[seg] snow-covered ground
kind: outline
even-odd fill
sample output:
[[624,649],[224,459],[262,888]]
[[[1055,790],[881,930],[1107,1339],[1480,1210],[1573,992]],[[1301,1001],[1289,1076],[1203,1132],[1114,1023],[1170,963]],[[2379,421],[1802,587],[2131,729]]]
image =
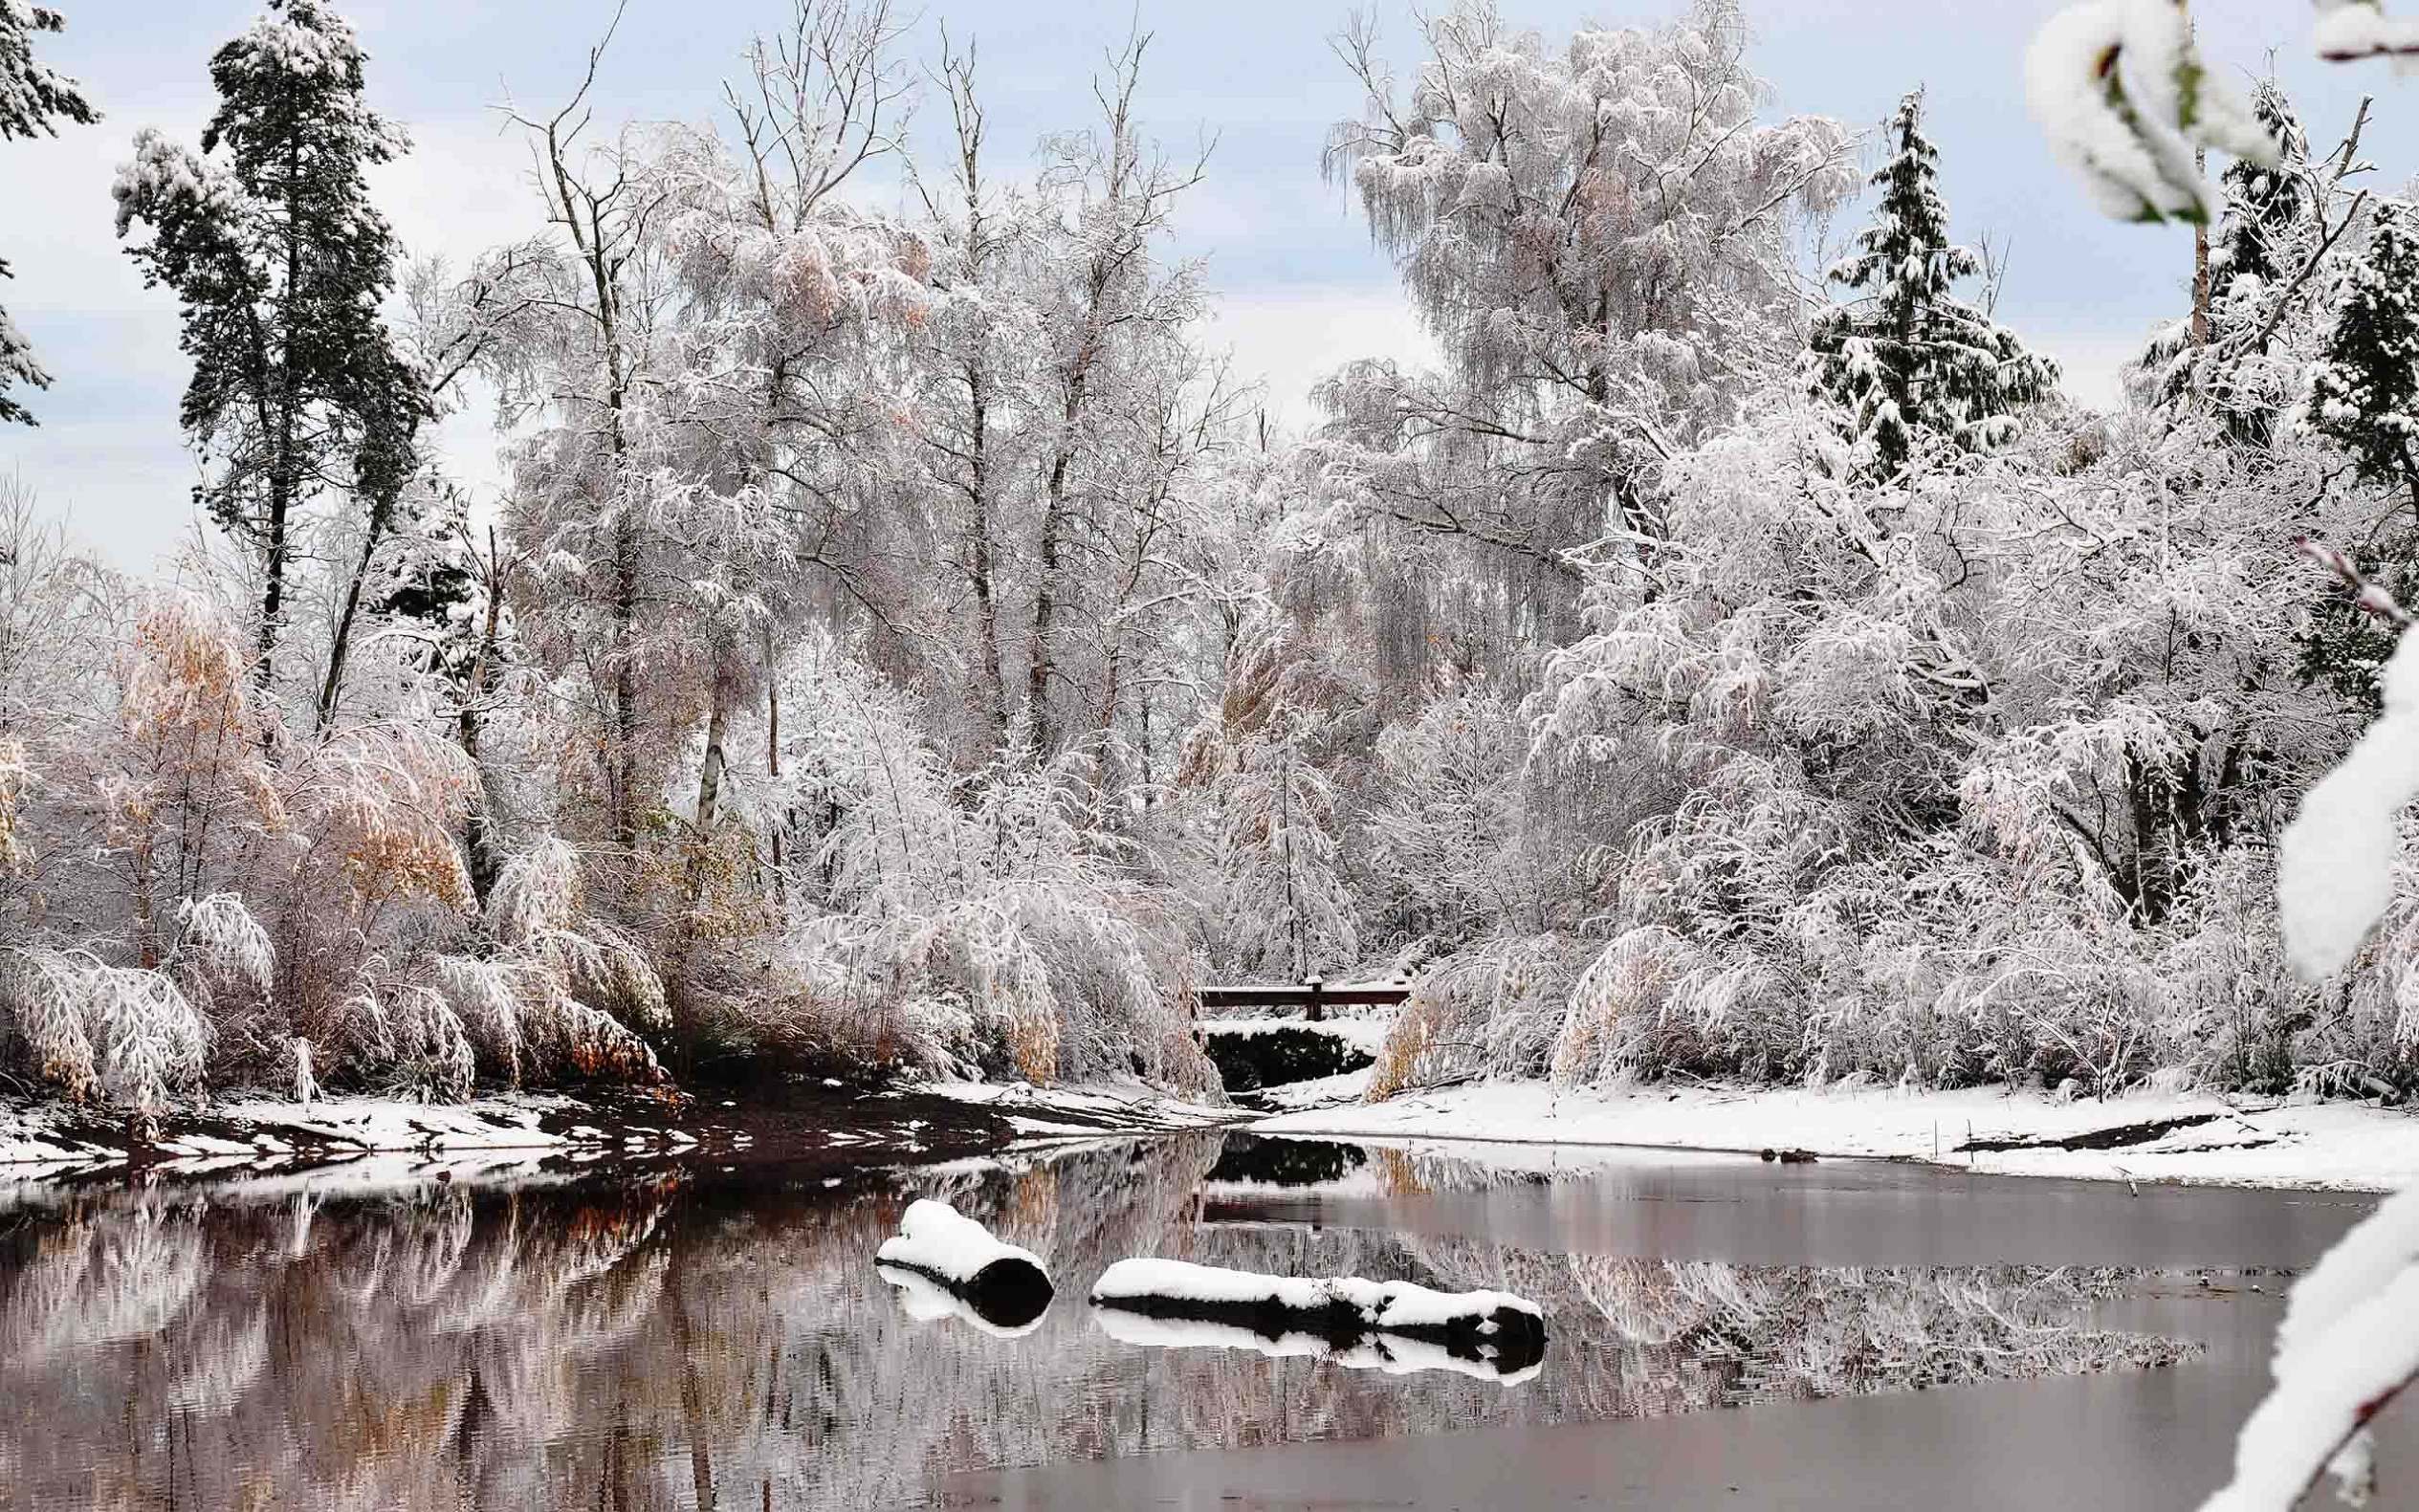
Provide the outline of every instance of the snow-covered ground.
[[[175,1162],[249,1161],[307,1151],[385,1151],[558,1150],[620,1143],[639,1132],[624,1128],[616,1134],[566,1120],[583,1107],[569,1098],[508,1093],[452,1105],[370,1098],[327,1098],[309,1104],[249,1099],[215,1105],[204,1116],[174,1121],[146,1152],[152,1158]],[[111,1163],[126,1159],[125,1142],[107,1117],[55,1101],[0,1101],[0,1163],[72,1167]],[[667,1129],[644,1131],[673,1143],[688,1136]]]
[[1202,1019],[1198,1026],[1207,1036],[1249,1036],[1280,1031],[1295,1031],[1327,1036],[1374,1058],[1379,1052],[1392,1027],[1393,1014],[1389,1011],[1383,1015],[1353,1017],[1331,1016],[1315,1021],[1299,1015]]
[[[2209,1094],[2144,1094],[2104,1101],[2057,1101],[2038,1094],[1982,1089],[1954,1092],[1644,1087],[1621,1094],[1518,1084],[1459,1087],[1370,1105],[1339,1106],[1281,1114],[1248,1126],[1256,1132],[1536,1144],[1638,1146],[1724,1151],[1805,1150],[1819,1156],[1912,1159],[1991,1172],[2095,1178],[2386,1191],[2419,1184],[2419,1117],[2408,1111],[2343,1102],[2276,1105],[2224,1100]],[[2040,1148],[1961,1150],[1976,1143],[2027,1143]],[[2058,1148],[2058,1140],[2107,1148]]]
[[827,1158],[847,1152],[869,1163],[916,1157],[983,1140],[988,1119],[955,1120],[934,1098],[994,1109],[1018,1140],[1088,1139],[1227,1124],[1250,1115],[1169,1099],[1139,1087],[1059,1088],[956,1084],[867,1094],[831,1084],[832,1102],[792,1121],[782,1114],[735,1125],[736,1103],[702,1103],[677,1107],[623,1102],[608,1109],[566,1095],[494,1094],[459,1104],[427,1104],[400,1099],[336,1097],[301,1103],[244,1098],[174,1112],[149,1143],[138,1142],[122,1115],[46,1099],[0,1097],[0,1170],[20,1180],[141,1161],[155,1172],[205,1175],[342,1160],[373,1183],[379,1174],[429,1172],[474,1156],[511,1154],[522,1166],[559,1157],[583,1163],[615,1157],[752,1150],[760,1136]]
[[1172,1098],[1143,1086],[1040,1087],[1020,1082],[1009,1084],[971,1083],[935,1083],[916,1090],[990,1108],[1005,1116],[1021,1139],[1094,1138],[1106,1130],[1155,1132],[1236,1124],[1254,1116],[1229,1107],[1215,1107]]

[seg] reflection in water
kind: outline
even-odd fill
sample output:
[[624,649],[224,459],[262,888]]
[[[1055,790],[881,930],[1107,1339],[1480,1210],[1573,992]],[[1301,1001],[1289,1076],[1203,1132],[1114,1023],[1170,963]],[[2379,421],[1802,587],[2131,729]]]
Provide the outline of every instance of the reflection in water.
[[895,1289],[900,1308],[907,1316],[922,1323],[953,1318],[994,1338],[1019,1339],[1040,1328],[1046,1307],[1046,1299],[1041,1306],[1026,1305],[987,1313],[979,1299],[949,1286],[926,1272],[876,1260],[876,1274]]
[[1511,1357],[1468,1346],[1377,1332],[1356,1334],[1344,1344],[1319,1334],[1281,1330],[1272,1334],[1239,1325],[1175,1317],[1158,1317],[1111,1305],[1099,1305],[1094,1318],[1103,1331],[1122,1342],[1148,1348],[1244,1349],[1271,1358],[1308,1357],[1353,1370],[1372,1370],[1396,1376],[1441,1370],[1502,1386],[1514,1386],[1535,1378],[1542,1370],[1542,1349]]
[[1208,1182],[1263,1184],[1286,1187],[1308,1187],[1334,1182],[1367,1164],[1367,1153],[1357,1146],[1338,1142],[1268,1137],[1238,1132],[1228,1134],[1218,1160],[1205,1178]]
[[[1409,1435],[1462,1425],[1660,1415],[1755,1401],[2168,1363],[2175,1346],[2082,1327],[2083,1309],[2124,1283],[2122,1272],[2066,1270],[1836,1271],[1564,1256],[1474,1241],[1287,1226],[1201,1224],[1193,1197],[1221,1150],[1215,1132],[1089,1151],[1017,1170],[913,1173],[872,1191],[724,1189],[666,1179],[503,1193],[442,1187],[373,1200],[178,1190],[65,1196],[0,1218],[0,1507],[881,1507],[917,1503],[931,1479],[951,1471],[1177,1449]],[[1074,1298],[1116,1260],[1145,1254],[1286,1275],[1399,1278],[1448,1290],[1499,1288],[1537,1301],[1552,1337],[1544,1372],[1518,1391],[1442,1370],[1397,1376],[1354,1361],[1242,1349],[1136,1348],[1063,1304],[1022,1337],[999,1338],[921,1299],[905,1305],[869,1261],[912,1195],[937,1195],[1044,1259]],[[1409,1173],[1428,1185],[1488,1177],[1441,1168]]]

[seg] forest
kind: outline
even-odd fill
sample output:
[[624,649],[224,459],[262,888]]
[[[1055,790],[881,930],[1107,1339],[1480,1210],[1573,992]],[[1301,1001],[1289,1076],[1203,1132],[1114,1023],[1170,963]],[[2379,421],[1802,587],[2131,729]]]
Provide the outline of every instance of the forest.
[[[2419,910],[2407,878],[2343,971],[2298,974],[2276,906],[2279,839],[2299,799],[2384,708],[2393,596],[2419,587],[2419,205],[2363,153],[2369,114],[2319,130],[2270,82],[2219,121],[2210,179],[2086,173],[2108,209],[2200,222],[2170,322],[2144,342],[2117,409],[2088,407],[1993,310],[2003,267],[1958,240],[1919,85],[1871,128],[1782,112],[1748,66],[1740,0],[1698,0],[1682,19],[1537,35],[1467,0],[1418,21],[1420,63],[1397,77],[1366,23],[1335,39],[1365,105],[1303,150],[1352,202],[1440,358],[1429,368],[1339,353],[1309,426],[1283,425],[1208,339],[1214,290],[1171,226],[1217,157],[1141,129],[1155,58],[1137,30],[1022,177],[1024,145],[993,140],[979,51],[883,0],[800,0],[686,122],[627,120],[602,23],[576,91],[511,116],[530,157],[525,237],[456,267],[401,246],[365,175],[409,148],[350,25],[327,0],[280,0],[206,60],[217,110],[196,142],[141,132],[112,188],[122,250],[180,318],[192,373],[180,411],[209,528],[151,581],[110,570],[54,523],[30,481],[0,476],[0,1073],[143,1118],[237,1086],[464,1098],[481,1087],[813,1075],[1132,1084],[1216,1098],[1195,1027],[1204,982],[1410,976],[1372,1094],[1475,1079],[2032,1086],[2100,1096],[2148,1085],[2401,1099],[2419,1085]],[[0,154],[8,139],[92,129],[108,100],[40,61],[53,11],[0,0]],[[489,405],[507,485],[492,498],[448,475],[428,432]],[[42,355],[0,315],[0,423],[42,418]],[[2357,559],[2357,597],[2303,539]]]

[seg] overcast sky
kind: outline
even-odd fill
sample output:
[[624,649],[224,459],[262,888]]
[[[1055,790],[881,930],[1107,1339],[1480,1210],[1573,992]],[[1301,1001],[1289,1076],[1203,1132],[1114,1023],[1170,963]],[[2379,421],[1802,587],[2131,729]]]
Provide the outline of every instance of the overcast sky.
[[[1417,355],[1423,343],[1345,193],[1321,182],[1317,159],[1327,125],[1358,107],[1353,85],[1328,47],[1352,0],[930,0],[915,36],[928,56],[940,26],[980,44],[981,80],[1002,169],[1051,129],[1086,124],[1089,78],[1136,15],[1154,39],[1142,89],[1150,129],[1171,147],[1216,137],[1210,178],[1188,201],[1180,250],[1205,258],[1220,303],[1217,336],[1289,416],[1318,374],[1356,354]],[[41,427],[0,427],[0,473],[20,473],[51,511],[124,567],[144,568],[190,526],[192,469],[176,426],[185,373],[172,297],[144,288],[112,236],[111,175],[137,128],[153,125],[191,141],[211,110],[207,57],[258,10],[257,0],[57,0],[69,32],[37,43],[44,56],[81,80],[106,119],[55,141],[0,144],[0,251],[18,274],[0,296],[58,382],[29,396]],[[1755,67],[1775,86],[1774,113],[1824,113],[1861,127],[1880,121],[1904,90],[1925,84],[1956,236],[2012,244],[2000,318],[2066,363],[2073,392],[2098,402],[2114,398],[2116,365],[2184,300],[2189,232],[2102,222],[2051,163],[2024,110],[2019,75],[2024,45],[2052,0],[1748,0]],[[493,108],[508,99],[536,108],[563,97],[610,0],[340,0],[369,51],[372,105],[408,125],[417,149],[374,185],[409,249],[461,258],[535,227],[524,157]],[[2196,0],[2204,48],[2214,64],[2245,76],[2276,65],[2321,149],[2342,135],[2364,90],[2382,98],[2366,146],[2389,187],[2419,171],[2419,89],[2373,69],[2331,70],[2306,60],[2307,0]],[[778,26],[788,0],[633,0],[601,77],[603,113],[638,119],[708,118],[749,35]],[[1587,20],[1617,25],[1667,20],[1685,0],[1607,5],[1503,0],[1505,13],[1559,40]],[[476,480],[495,476],[483,416],[452,422],[443,437],[451,471]],[[1416,55],[1405,0],[1378,0],[1374,9],[1398,60]],[[927,110],[917,136],[928,144],[941,118]]]

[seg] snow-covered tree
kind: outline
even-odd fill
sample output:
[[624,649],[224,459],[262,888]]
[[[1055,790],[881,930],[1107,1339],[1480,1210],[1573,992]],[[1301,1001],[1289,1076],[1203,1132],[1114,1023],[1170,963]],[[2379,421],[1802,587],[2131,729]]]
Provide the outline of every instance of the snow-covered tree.
[[1684,20],[1658,30],[1584,28],[1560,48],[1508,24],[1489,0],[1466,0],[1421,21],[1426,55],[1406,86],[1397,85],[1368,25],[1356,24],[1338,43],[1365,96],[1361,114],[1331,128],[1325,167],[1352,185],[1376,242],[1394,257],[1415,311],[1445,355],[1442,374],[1405,373],[1380,363],[1349,364],[1327,385],[1323,401],[1336,419],[1327,461],[1330,491],[1362,516],[1453,538],[1474,552],[1546,570],[1545,590],[1568,602],[1574,586],[1558,553],[1625,532],[1658,536],[1647,482],[1662,461],[1726,419],[1742,396],[1798,353],[1792,236],[1801,217],[1830,209],[1853,186],[1849,133],[1825,118],[1759,119],[1765,89],[1746,65],[1746,19],[1735,0],[1702,0]]
[[[21,0],[0,0],[0,141],[55,134],[57,119],[87,125],[100,119],[77,81],[58,73],[33,55],[33,34],[63,30],[64,21],[57,11]],[[20,383],[36,388],[48,387],[53,380],[33,356],[29,342],[0,307],[0,422],[34,423],[24,404],[9,397],[8,388]],[[11,275],[5,259],[0,259],[0,279]]]
[[2231,162],[2220,174],[2222,212],[2210,242],[2209,301],[2212,309],[2225,305],[2235,286],[2249,279],[2267,286],[2292,274],[2290,238],[2312,211],[2312,193],[2304,176],[2310,164],[2308,134],[2278,83],[2271,77],[2256,84],[2251,105],[2257,122],[2276,144],[2278,161],[2272,166],[2248,158]]
[[1810,331],[1807,377],[1812,388],[1846,410],[1848,434],[1873,469],[1886,475],[1903,467],[1919,437],[1933,436],[1970,449],[2003,446],[2012,433],[2018,411],[2052,395],[2058,377],[2056,363],[2026,349],[2014,334],[1995,324],[1985,310],[1957,298],[1955,285],[1983,272],[1974,252],[1948,241],[1947,212],[1937,186],[1937,150],[1922,131],[1923,93],[1907,95],[1884,129],[1885,163],[1868,181],[1881,191],[1872,223],[1857,237],[1854,252],[1828,271],[1828,279],[1858,295],[1815,316]]
[[2349,271],[2323,351],[2311,378],[2310,413],[2312,426],[2350,454],[2362,478],[2408,493],[2416,527],[2419,522],[2419,310],[2413,310],[2414,285],[2419,279],[2419,209],[2398,202],[2377,206],[2365,245]]
[[333,487],[371,512],[389,507],[410,469],[409,439],[426,405],[419,379],[400,356],[380,309],[395,279],[394,233],[368,198],[365,172],[406,149],[402,134],[364,104],[364,58],[349,23],[317,0],[272,0],[271,10],[210,60],[219,103],[195,153],[145,128],[114,186],[121,238],[141,227],[147,234],[127,247],[149,283],[168,286],[184,303],[183,347],[195,363],[180,414],[190,440],[213,466],[198,493],[215,520],[252,552],[259,600],[255,661],[260,686],[275,687],[275,657],[289,613],[290,578],[309,502]]

